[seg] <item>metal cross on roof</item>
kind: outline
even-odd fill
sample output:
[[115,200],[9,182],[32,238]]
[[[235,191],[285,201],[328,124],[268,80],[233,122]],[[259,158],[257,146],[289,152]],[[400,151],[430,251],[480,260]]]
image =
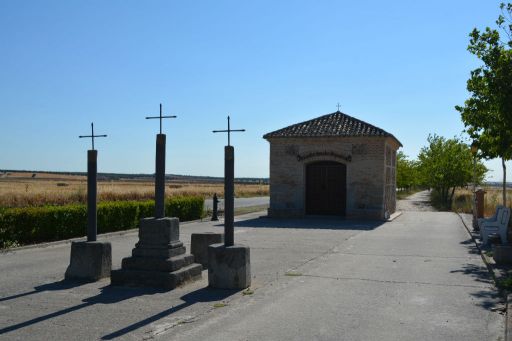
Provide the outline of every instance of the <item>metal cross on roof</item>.
[[163,116],[162,113],[162,105],[160,102],[160,115],[158,116],[150,117],[146,117],[146,119],[159,119],[160,121],[160,134],[162,134],[162,119],[167,118],[176,118],[178,117],[174,115],[168,116]]
[[336,111],[341,111],[339,110],[341,106],[340,105],[338,101],[337,105],[337,109],[339,109]]
[[214,130],[212,131],[213,133],[226,132],[228,133],[228,146],[230,146],[230,133],[233,132],[245,132],[245,129],[231,129],[230,126],[230,118],[229,116],[227,117],[228,123],[228,129],[226,130]]
[[79,136],[79,138],[86,138],[90,137],[92,140],[92,150],[94,150],[94,138],[97,137],[107,137],[107,135],[94,135],[94,127],[92,122],[91,125],[91,135],[90,135]]

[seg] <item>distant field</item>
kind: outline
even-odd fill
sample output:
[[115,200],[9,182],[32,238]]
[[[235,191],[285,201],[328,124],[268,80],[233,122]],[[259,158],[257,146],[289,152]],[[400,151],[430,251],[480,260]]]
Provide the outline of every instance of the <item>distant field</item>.
[[[44,173],[37,173],[33,178],[31,173],[21,173],[11,172],[0,176],[0,207],[18,207],[52,205],[59,205],[71,203],[85,203],[87,189],[86,177],[78,175],[67,175]],[[152,199],[154,195],[154,184],[150,179],[144,180],[114,180],[98,182],[98,195],[100,201],[139,200]],[[191,195],[198,195],[210,198],[215,193],[223,197],[223,184],[218,182],[211,183],[205,182],[199,182],[167,181],[166,186],[166,196]],[[235,196],[240,197],[268,196],[269,188],[268,184],[235,184]]]
[[[452,205],[452,209],[457,212],[472,213],[472,201],[473,195],[471,190],[467,189],[457,189],[455,193],[454,199]],[[491,216],[495,211],[497,205],[502,204],[502,192],[501,188],[495,187],[484,187],[485,194],[484,211],[484,216]],[[512,190],[507,190],[507,206],[512,208]]]

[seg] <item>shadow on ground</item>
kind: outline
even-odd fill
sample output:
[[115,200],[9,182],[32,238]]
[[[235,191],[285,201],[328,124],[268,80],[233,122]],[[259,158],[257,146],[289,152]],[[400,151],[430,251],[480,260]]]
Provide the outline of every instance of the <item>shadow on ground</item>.
[[[148,288],[128,288],[124,287],[104,286],[98,295],[87,298],[82,301],[83,303],[41,316],[0,329],[0,335],[24,328],[45,321],[91,306],[98,304],[114,304],[135,297],[150,295],[167,292],[163,290]],[[228,290],[212,289],[207,287],[196,290],[181,297],[182,303],[160,312],[131,325],[125,327],[102,337],[105,340],[110,340],[124,335],[176,312],[199,302],[210,302],[222,300],[240,291],[238,290]],[[84,283],[64,280],[35,287],[33,291],[3,298],[1,300],[7,300],[38,293],[45,291],[50,291],[65,290],[82,285]]]
[[203,288],[187,294],[181,297],[182,303],[153,315],[145,319],[102,337],[102,340],[111,340],[119,337],[159,320],[196,303],[220,301],[240,291],[238,290],[224,290],[208,288]]
[[461,273],[468,276],[472,277],[476,282],[484,283],[489,285],[489,289],[485,290],[486,289],[480,290],[470,293],[471,296],[475,298],[475,305],[476,305],[488,310],[491,310],[498,307],[502,305],[502,297],[498,290],[495,290],[494,283],[488,270],[486,267],[474,264],[466,264],[460,269],[450,271],[450,273]]
[[476,255],[480,256],[480,251],[476,245],[472,238],[468,238],[468,239],[461,242],[460,243],[460,244],[465,246],[469,254]]
[[[386,221],[374,220],[359,220],[328,217],[309,217],[301,219],[283,219],[264,217],[260,217],[258,218],[235,222],[234,227],[259,228],[281,228],[304,229],[319,229],[342,230],[372,230],[384,224]],[[218,226],[223,226],[223,224],[219,224]]]
[[83,285],[85,283],[70,281],[63,280],[55,282],[46,284],[34,287],[34,290],[23,293],[13,295],[4,297],[0,297],[0,302],[11,300],[26,296],[37,294],[43,292],[50,291],[54,291],[67,290],[79,286]]

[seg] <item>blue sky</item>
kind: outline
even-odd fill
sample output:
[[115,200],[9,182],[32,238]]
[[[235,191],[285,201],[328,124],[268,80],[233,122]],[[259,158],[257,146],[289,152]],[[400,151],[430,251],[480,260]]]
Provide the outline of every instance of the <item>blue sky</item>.
[[[449,137],[462,133],[463,126],[454,107],[467,99],[466,84],[470,71],[480,63],[466,49],[471,29],[493,25],[499,13],[499,1],[482,0],[420,1],[106,1],[33,1],[1,0],[0,8],[0,169],[86,171],[86,151],[91,144],[77,136],[89,133],[91,120],[95,123],[96,133],[109,134],[108,138],[97,141],[99,172],[150,173],[154,171],[154,135],[158,130],[158,122],[144,120],[145,116],[158,114],[159,102],[164,104],[164,113],[178,115],[177,119],[164,121],[164,131],[167,135],[167,173],[223,176],[223,148],[227,138],[210,132],[214,129],[225,129],[227,114],[231,115],[233,128],[245,128],[247,132],[234,134],[232,141],[236,148],[236,177],[267,177],[269,146],[261,135],[285,126],[335,111],[339,101],[342,111],[393,133],[404,144],[403,151],[414,158],[425,143],[429,132]],[[488,178],[500,180],[502,174],[499,160],[486,163],[493,171]]]

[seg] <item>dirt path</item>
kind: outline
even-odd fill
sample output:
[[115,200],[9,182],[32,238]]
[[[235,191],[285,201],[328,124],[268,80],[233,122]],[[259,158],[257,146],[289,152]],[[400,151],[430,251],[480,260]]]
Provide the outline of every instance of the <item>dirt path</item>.
[[410,196],[402,200],[397,200],[397,211],[436,211],[430,204],[430,191],[421,191]]

